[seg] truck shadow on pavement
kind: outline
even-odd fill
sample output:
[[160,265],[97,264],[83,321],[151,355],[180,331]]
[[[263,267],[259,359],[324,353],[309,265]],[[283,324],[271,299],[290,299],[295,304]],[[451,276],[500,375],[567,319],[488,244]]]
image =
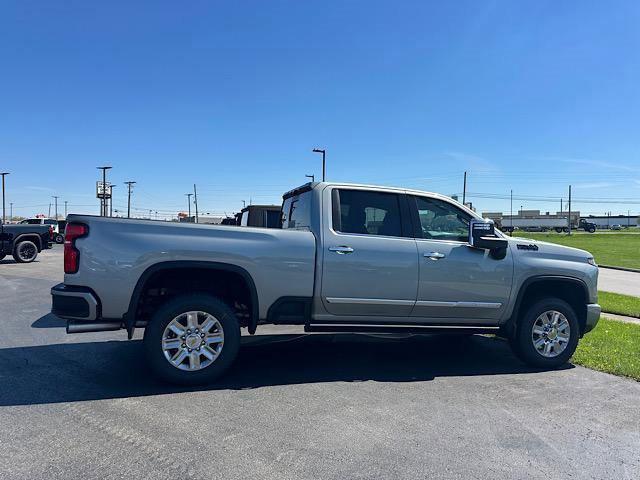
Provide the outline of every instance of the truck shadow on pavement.
[[437,377],[515,374],[526,374],[540,371],[526,366],[514,357],[505,341],[481,336],[464,337],[424,335],[405,338],[376,337],[369,335],[343,334],[286,334],[243,337],[243,344],[237,361],[227,374],[214,384],[196,387],[181,387],[164,384],[155,379],[145,365],[141,341],[116,341],[60,344],[0,349],[0,360],[3,366],[0,406],[42,404],[156,395],[196,391],[213,391],[227,389],[250,389],[273,386],[328,382],[425,382]]

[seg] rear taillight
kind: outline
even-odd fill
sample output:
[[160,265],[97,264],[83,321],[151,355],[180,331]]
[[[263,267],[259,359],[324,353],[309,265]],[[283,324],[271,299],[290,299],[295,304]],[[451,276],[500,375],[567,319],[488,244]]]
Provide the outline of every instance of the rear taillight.
[[72,274],[77,272],[79,268],[80,253],[75,246],[75,240],[85,236],[88,234],[88,226],[83,224],[75,223],[68,223],[65,230],[64,253],[64,270],[65,274]]
[[49,234],[50,240],[52,240],[53,242],[54,236],[54,230],[52,226],[49,226]]

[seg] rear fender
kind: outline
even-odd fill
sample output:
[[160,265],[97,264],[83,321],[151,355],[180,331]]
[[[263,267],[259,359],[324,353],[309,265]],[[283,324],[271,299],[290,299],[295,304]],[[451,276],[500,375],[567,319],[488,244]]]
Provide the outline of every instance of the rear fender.
[[243,268],[235,265],[217,262],[193,261],[169,261],[155,264],[146,269],[139,279],[133,292],[128,309],[123,318],[129,339],[132,339],[136,324],[136,314],[140,299],[145,287],[146,282],[155,274],[164,270],[194,268],[232,272],[240,275],[245,281],[249,289],[252,305],[251,312],[251,316],[248,323],[248,330],[251,334],[255,333],[258,321],[259,313],[259,307],[257,291],[254,281],[250,274]]

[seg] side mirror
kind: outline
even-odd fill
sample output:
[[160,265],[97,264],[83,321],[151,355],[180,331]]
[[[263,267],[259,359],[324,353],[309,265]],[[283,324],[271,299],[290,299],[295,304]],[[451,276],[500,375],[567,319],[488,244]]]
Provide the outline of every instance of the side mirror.
[[493,258],[497,259],[501,259],[505,257],[508,244],[507,240],[496,235],[493,221],[485,220],[471,219],[469,226],[469,245],[474,248],[489,250]]

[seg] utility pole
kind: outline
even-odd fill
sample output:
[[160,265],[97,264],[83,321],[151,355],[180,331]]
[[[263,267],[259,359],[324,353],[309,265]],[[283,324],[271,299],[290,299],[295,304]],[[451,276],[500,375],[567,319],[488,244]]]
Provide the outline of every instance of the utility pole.
[[510,193],[510,224],[511,222],[510,229],[510,236],[513,236],[513,190],[511,190]]
[[628,210],[627,217],[628,223],[627,221],[627,226],[629,229],[630,225],[630,210]]
[[246,208],[246,201],[244,200],[242,200],[243,205],[243,209]]
[[190,197],[194,194],[192,193],[188,193],[184,195],[188,197],[188,216],[190,222],[191,220],[191,202]]
[[128,182],[123,182],[127,185],[128,189],[128,193],[127,212],[127,218],[130,218],[131,200],[131,198],[132,186],[137,182],[133,181],[126,181]]
[[58,220],[58,210],[57,206],[58,198],[60,197],[56,196],[52,196],[53,199],[54,197],[55,205],[55,219]]
[[571,185],[569,185],[569,189],[568,206],[568,234],[570,237],[572,230],[571,211]]
[[101,167],[96,167],[97,169],[102,170],[103,182],[103,197],[101,200],[101,216],[105,216],[107,215],[106,198],[106,191],[107,193],[106,184],[106,171],[112,168],[111,166],[103,166]]
[[198,210],[197,195],[196,184],[194,184],[194,196],[195,214],[195,223],[198,223]]
[[109,205],[109,216],[112,217],[113,215],[113,194],[112,189],[116,187],[116,185],[110,185],[109,190],[110,194]]
[[467,176],[467,171],[464,172],[463,192],[463,205],[466,205],[466,194]]
[[326,179],[326,151],[327,150],[323,149],[314,148],[312,151],[315,153],[321,153],[322,155],[322,181],[324,182]]
[[13,202],[10,202],[10,216],[9,218],[11,222],[13,218]]
[[309,174],[311,175],[305,175],[306,178],[310,178],[311,180],[311,182],[315,182],[315,175],[313,174]]
[[6,220],[5,205],[5,176],[9,174],[9,172],[1,172],[0,174],[2,177],[2,223],[4,224]]
[[50,218],[51,216],[51,201],[49,204],[48,210],[48,214],[47,218]]
[[65,210],[65,220],[67,216],[67,207],[68,201],[64,201],[65,208],[64,212]]

